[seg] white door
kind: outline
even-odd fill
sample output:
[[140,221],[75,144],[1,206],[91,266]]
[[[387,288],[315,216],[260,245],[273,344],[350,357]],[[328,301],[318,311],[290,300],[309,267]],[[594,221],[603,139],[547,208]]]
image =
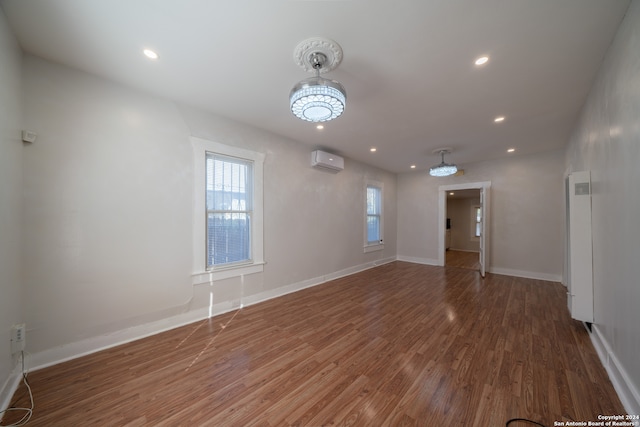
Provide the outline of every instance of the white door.
[[487,208],[489,204],[488,201],[489,192],[484,188],[480,188],[480,227],[479,250],[479,255],[480,273],[482,277],[485,277],[486,271],[486,260],[487,262],[486,252],[488,232],[488,223]]

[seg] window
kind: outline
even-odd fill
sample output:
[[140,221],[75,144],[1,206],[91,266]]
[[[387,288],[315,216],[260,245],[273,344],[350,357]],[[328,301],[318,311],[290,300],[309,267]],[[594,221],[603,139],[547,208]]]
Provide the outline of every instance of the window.
[[367,188],[367,243],[372,244],[379,243],[380,239],[381,203],[381,190],[380,188],[368,185]]
[[381,183],[368,182],[366,186],[366,209],[365,226],[366,230],[365,235],[365,252],[383,249],[383,221],[382,208],[383,204],[382,187]]
[[472,206],[472,230],[474,230],[474,234],[472,236],[472,240],[476,240],[480,237],[481,233],[482,223],[482,210],[480,206]]
[[206,268],[211,268],[235,263],[250,262],[252,258],[251,249],[251,235],[253,211],[253,162],[209,152],[206,152],[206,207],[207,215],[206,238]]
[[263,271],[263,186],[262,177],[264,154],[203,139],[191,137],[194,159],[193,253],[193,284],[199,284]]

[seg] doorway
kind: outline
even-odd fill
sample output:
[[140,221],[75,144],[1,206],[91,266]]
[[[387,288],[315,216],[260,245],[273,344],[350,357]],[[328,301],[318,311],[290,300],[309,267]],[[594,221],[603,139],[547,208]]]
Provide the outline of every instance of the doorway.
[[[478,270],[483,278],[488,269],[490,258],[489,250],[490,234],[490,192],[491,182],[488,181],[484,182],[477,182],[471,183],[440,186],[438,195],[439,203],[439,212],[438,216],[439,222],[438,243],[439,247],[438,254],[438,265],[442,266],[446,266],[447,238],[447,194],[453,192],[459,192],[469,190],[475,190],[479,196],[479,220],[475,226],[479,229],[478,244]],[[452,228],[454,224],[450,224]]]
[[480,189],[464,189],[462,190],[454,190],[446,192],[446,202],[445,259],[445,266],[461,268],[479,271],[480,267],[479,252],[482,216],[482,211],[480,201]]

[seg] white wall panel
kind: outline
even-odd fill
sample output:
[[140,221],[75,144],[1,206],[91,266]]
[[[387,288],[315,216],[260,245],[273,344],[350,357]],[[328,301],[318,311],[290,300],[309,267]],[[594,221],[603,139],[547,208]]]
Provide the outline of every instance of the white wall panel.
[[6,382],[18,359],[11,357],[10,336],[11,326],[24,321],[22,310],[23,301],[21,268],[22,264],[22,246],[21,241],[22,219],[22,156],[23,144],[20,139],[21,129],[21,67],[22,57],[19,47],[6,22],[4,14],[0,8],[0,409],[4,409],[11,396],[12,388],[17,384]]
[[567,246],[569,274],[567,275],[569,279],[566,285],[568,289],[567,296],[568,307],[572,318],[586,322],[593,323],[593,301],[592,234],[591,211],[591,184],[589,171],[572,172],[568,178],[568,215],[569,219],[568,224],[569,229]]
[[594,338],[601,342],[599,346],[607,354],[601,354],[625,405],[630,413],[640,413],[640,319],[640,264],[637,257],[640,252],[640,228],[637,223],[640,216],[640,108],[640,1],[634,0],[607,54],[572,136],[566,154],[567,172],[590,170],[592,186],[593,283],[594,289]]

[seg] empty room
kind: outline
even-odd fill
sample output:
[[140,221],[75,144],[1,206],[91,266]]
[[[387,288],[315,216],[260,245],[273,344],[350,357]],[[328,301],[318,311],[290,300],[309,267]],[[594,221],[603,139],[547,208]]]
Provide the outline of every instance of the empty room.
[[0,425],[57,426],[509,426],[640,426],[640,226],[640,0],[412,0],[404,1],[0,0]]

